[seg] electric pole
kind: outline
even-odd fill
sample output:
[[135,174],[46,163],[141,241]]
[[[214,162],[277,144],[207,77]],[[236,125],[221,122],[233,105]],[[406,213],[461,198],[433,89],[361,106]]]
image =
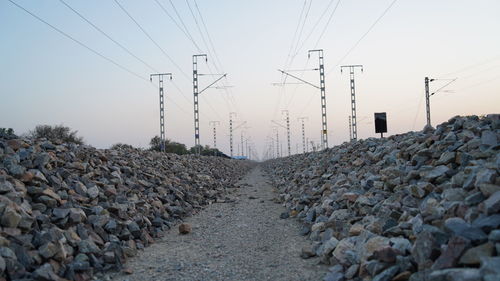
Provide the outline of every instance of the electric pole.
[[[430,79],[427,77],[425,77],[425,89],[426,105],[427,125],[427,126],[431,127],[430,112],[430,97],[441,91],[452,83],[457,80],[457,78],[449,79]],[[435,91],[431,93],[429,93],[429,82],[432,82],[437,80],[440,81],[450,81]],[[446,91],[446,90],[443,92],[454,92],[452,91]]]
[[240,133],[241,139],[241,155],[239,156],[243,157],[245,153],[244,148],[244,144],[243,133],[243,129]]
[[230,139],[230,153],[231,159],[233,156],[233,115],[235,118],[236,114],[235,112],[230,112],[229,115],[229,121]]
[[429,86],[429,82],[435,81],[433,80],[435,79],[430,79],[427,77],[425,77],[425,90],[426,106],[426,110],[427,126],[430,127],[431,127],[430,110],[430,99]]
[[[245,125],[246,125],[247,122],[245,121],[240,124],[234,128],[232,128],[232,119],[230,119],[230,126],[231,124],[230,133],[230,142],[232,143],[233,137],[233,132]],[[238,154],[240,154],[240,149],[240,145],[237,145],[238,149]],[[232,118],[231,112],[230,114],[230,118]],[[234,116],[235,115],[237,114],[233,112]],[[233,147],[233,146],[231,143],[231,147]],[[245,128],[249,128],[251,127],[247,127]],[[243,152],[241,153],[242,155],[243,153]]]
[[287,140],[288,156],[292,155],[291,154],[291,148],[290,131],[290,126],[289,115],[289,111],[287,110],[282,110],[282,114],[285,113],[285,117],[287,133]]
[[242,157],[245,156],[245,152],[247,151],[247,147],[243,144],[245,144],[244,141],[245,138],[243,137],[244,131],[245,130],[249,129],[251,127],[245,126],[242,128],[241,135],[241,155]]
[[322,48],[317,50],[309,50],[308,53],[308,57],[310,57],[310,53],[313,52],[318,52],[319,56],[319,68],[320,82],[321,102],[322,124],[322,149],[324,149],[328,148],[327,114],[326,113],[326,99],[325,84],[324,61],[323,52]]
[[192,55],[193,62],[192,60],[193,66],[193,84],[194,106],[194,115],[195,137],[195,146],[196,154],[200,156],[201,148],[200,142],[199,113],[199,109],[198,96],[204,91],[209,88],[220,80],[228,74],[222,74],[222,76],[206,87],[200,91],[198,89],[198,76],[200,75],[198,72],[198,63],[197,61],[198,57],[204,57],[206,63],[208,60],[206,54]]
[[220,121],[210,121],[209,123],[211,127],[212,125],[213,131],[213,136],[214,142],[213,140],[214,148],[214,156],[217,156],[217,151],[216,134],[216,126],[220,125]]
[[308,120],[308,117],[300,117],[297,119],[301,121],[302,135],[302,139],[303,153],[306,153],[306,149],[307,145],[305,134],[305,120]]
[[164,104],[164,98],[163,81],[163,77],[165,76],[169,76],[170,80],[172,79],[172,74],[170,73],[159,73],[155,74],[150,74],[150,81],[152,82],[153,75],[154,76],[158,76],[159,82],[159,93],[160,115],[160,151],[163,152],[165,151],[165,144],[166,140],[165,135]]
[[351,133],[352,135],[351,140],[357,141],[357,119],[356,112],[355,91],[355,68],[361,68],[361,72],[363,72],[363,66],[361,65],[344,65],[346,66],[341,66],[341,74],[344,67],[345,68],[349,68],[350,76],[350,81],[351,103],[351,118],[352,126]]
[[279,133],[279,128],[275,126],[275,127],[272,128],[275,130],[276,142],[276,155],[278,159],[280,156],[280,150]]
[[349,136],[351,142],[352,140],[352,125],[351,116],[349,116]]
[[314,50],[308,50],[308,57],[309,59],[312,52],[318,52],[319,56],[319,68],[313,70],[319,70],[320,81],[320,85],[318,86],[305,80],[301,78],[291,74],[283,70],[277,69],[282,73],[286,75],[296,79],[303,83],[307,84],[320,90],[321,96],[321,109],[322,123],[321,138],[322,148],[324,149],[328,148],[328,140],[327,119],[326,102],[325,81],[324,64],[323,49],[318,49]]

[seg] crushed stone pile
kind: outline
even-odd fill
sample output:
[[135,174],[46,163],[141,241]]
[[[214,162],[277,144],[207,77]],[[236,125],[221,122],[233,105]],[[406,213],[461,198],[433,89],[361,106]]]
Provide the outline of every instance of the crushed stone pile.
[[331,265],[329,274],[324,279],[331,281],[351,280],[420,281],[446,281],[450,280],[485,281],[500,280],[500,115],[455,117],[433,129],[427,128],[420,132],[412,132],[381,139],[372,138],[343,144],[324,151],[293,156],[269,161],[264,165],[280,192],[280,198],[289,211],[281,217],[295,217],[305,222],[301,234],[309,237],[313,244],[302,249],[302,258],[319,256],[322,263]]
[[211,157],[180,156],[123,147],[115,150],[102,150],[87,146],[10,137],[0,137],[0,280],[90,280],[96,272],[122,268],[127,258],[136,255],[137,251],[153,243],[155,238],[186,216],[193,214],[204,205],[224,200],[238,179],[247,172],[252,164],[242,161]]

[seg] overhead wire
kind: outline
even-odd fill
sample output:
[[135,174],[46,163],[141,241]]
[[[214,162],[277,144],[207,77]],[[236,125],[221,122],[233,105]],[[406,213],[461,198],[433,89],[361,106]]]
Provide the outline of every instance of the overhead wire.
[[[201,28],[197,18],[188,0],[185,0],[186,3],[192,16],[198,31],[199,32],[202,39],[204,45],[207,50],[207,52],[211,57],[213,56],[216,60],[218,59],[215,54],[212,53],[215,52],[215,48],[213,48],[213,52],[208,43]],[[217,72],[220,72],[218,67],[216,63],[211,61],[214,67]],[[209,71],[210,74],[213,74],[213,71],[211,69],[209,64],[207,64]],[[212,105],[204,98],[205,102],[213,109]],[[215,84],[219,86],[219,83],[224,83],[219,81]],[[222,119],[218,113],[216,112],[217,116],[218,115],[219,119]],[[207,33],[207,37],[209,37],[208,29],[206,29]],[[232,110],[229,106],[228,110],[232,112]],[[226,85],[223,84],[223,88],[226,88]],[[200,20],[201,18],[201,12],[200,14]]]
[[460,91],[468,89],[492,82],[496,80],[500,79],[500,76],[496,76],[490,79],[484,80],[478,83],[472,84],[458,89],[457,91]]
[[85,44],[72,36],[51,24],[38,16],[12,0],[7,0],[36,19],[50,27],[65,37],[71,40],[81,46],[90,51],[96,55],[109,62],[121,69],[138,78],[145,81],[149,81],[146,78],[129,69],[110,58],[106,56]]
[[[336,13],[337,10],[341,1],[342,0],[338,0],[329,18],[315,44],[313,49],[317,49],[318,46],[321,39],[325,33],[333,18]],[[296,86],[293,92],[291,97],[286,106],[287,109],[291,104],[294,99],[295,96],[298,88],[298,86]],[[309,61],[305,64],[304,68],[308,65]],[[302,76],[300,77],[303,77],[303,73]],[[308,106],[307,104],[306,108]]]
[[[36,19],[41,22],[48,26],[60,34],[81,46],[110,63],[130,74],[139,79],[146,82],[150,85],[158,89],[156,86],[152,85],[148,79],[142,76],[122,65],[85,44],[57,27],[51,24],[19,4],[12,0],[7,0],[17,7]],[[170,101],[183,112],[188,113],[174,101],[171,98]]]
[[445,77],[450,75],[454,75],[460,73],[461,73],[470,69],[472,69],[482,65],[490,63],[499,59],[500,59],[500,56],[497,56],[471,65],[466,66],[455,71],[450,72],[442,75],[439,75],[439,77]]
[[309,5],[306,11],[302,25],[299,32],[296,46],[294,51],[294,55],[292,55],[292,62],[298,53],[298,49],[300,40],[301,39],[304,28],[309,14],[311,6],[312,6],[312,0],[310,0]]
[[[290,59],[292,52],[292,51],[294,48],[295,42],[298,32],[300,25],[302,21],[302,16],[305,10],[306,4],[307,4],[307,0],[304,0],[304,4],[302,6],[301,13],[300,11],[299,19],[296,26],[290,47],[286,58],[285,63],[284,69],[288,68],[288,60]],[[284,75],[283,73],[282,76]]]
[[[311,29],[306,37],[305,37],[297,51],[296,55],[300,52],[308,40],[314,32],[323,18],[327,13],[334,2],[336,0],[330,0],[330,1],[325,9],[324,9],[322,13]],[[333,12],[334,14],[340,2],[340,0],[338,0],[336,7],[335,7]],[[328,23],[325,26],[324,30],[326,30]]]
[[184,34],[195,46],[199,51],[199,48],[194,39],[189,32],[189,31],[182,20],[182,19],[178,13],[177,10],[171,0],[169,0],[173,8],[183,27],[182,28],[179,24],[173,17],[166,9],[158,0],[154,0],[160,8],[175,24]]
[[114,1],[119,7],[135,24],[150,41],[159,49],[162,53],[183,75],[188,81],[191,81],[191,79],[182,69],[166,52],[152,37],[125,8],[124,6],[120,4],[118,0],[114,0]]
[[[303,18],[304,13],[307,6],[307,0],[304,0],[304,4],[302,6],[298,21],[293,35],[292,40],[283,68],[285,70],[289,68],[295,58],[292,55],[297,47],[300,41],[300,37],[297,37],[299,29],[304,29],[300,26],[305,22],[306,17]],[[278,94],[278,98],[276,103],[272,119],[275,119],[277,113],[283,99],[286,103],[286,88],[282,86],[280,93]],[[288,76],[283,73],[281,75],[281,83],[285,85]],[[311,2],[308,8],[310,9]]]
[[200,18],[202,24],[206,33],[208,41],[213,51],[213,54],[216,61],[219,66],[220,69],[222,69],[222,64],[221,64],[215,48],[209,32],[207,26],[201,13],[197,3],[196,0],[193,0],[195,7],[196,10]]
[[84,16],[79,12],[63,0],[59,0],[60,2],[86,22],[90,25],[96,30],[115,44],[121,48],[121,49],[140,62],[145,66],[151,70],[155,72],[160,72],[153,67],[137,56],[128,49],[114,39],[91,21]]
[[[59,0],[60,2],[77,15],[96,30],[107,38],[131,56],[140,62],[145,66],[152,71],[156,73],[159,73],[160,71],[150,65],[133,53],[127,48],[117,41],[87,18],[66,2],[63,0]],[[182,92],[175,82],[172,81],[174,85],[179,92],[185,100],[189,103],[191,103],[184,93]]]
[[[151,40],[150,41],[154,43],[154,44],[163,54],[183,75],[188,81],[191,81],[191,78],[181,69],[179,65],[174,62],[173,60],[165,51],[152,37],[125,8],[125,7],[118,2],[118,0],[114,0],[114,1],[120,8],[136,25],[142,32],[147,37]],[[216,110],[212,107],[208,101],[206,101],[206,102],[215,114],[220,118],[220,116]],[[177,90],[183,95],[185,99],[189,102],[189,99],[187,98],[176,84],[173,85],[177,88]]]
[[389,11],[394,5],[398,0],[393,0],[390,4],[383,12],[372,24],[368,29],[344,55],[341,58],[337,63],[337,64],[332,67],[326,74],[327,75],[329,74],[341,64],[344,60],[344,59],[348,57],[352,52],[361,42],[373,29]]
[[[224,72],[222,65],[219,58],[215,47],[211,36],[206,23],[202,14],[200,10],[196,0],[193,0],[195,7],[196,10],[200,18],[202,24],[206,33],[210,46],[212,49],[215,60],[217,63],[216,65],[214,62],[214,66],[217,72]],[[235,109],[239,109],[234,99],[234,94],[230,89],[229,90],[227,85],[224,81],[220,81],[227,96],[228,96],[227,99],[223,99],[228,103],[228,105],[232,102]],[[230,112],[232,110],[229,105],[228,109],[229,109]],[[226,75],[225,80],[227,80],[228,79]],[[217,66],[218,63],[218,68]]]
[[338,1],[334,9],[330,15],[330,16],[320,35],[317,40],[314,46],[314,49],[316,49],[319,44],[320,41],[326,32],[326,31],[330,24],[338,8],[341,1],[342,0],[338,0]]

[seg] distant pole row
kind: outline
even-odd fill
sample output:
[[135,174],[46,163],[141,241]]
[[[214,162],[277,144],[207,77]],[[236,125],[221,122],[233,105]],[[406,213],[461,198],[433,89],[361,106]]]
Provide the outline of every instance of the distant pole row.
[[160,115],[160,151],[164,152],[165,150],[165,141],[166,143],[165,133],[164,102],[164,98],[163,77],[165,76],[169,76],[171,80],[172,78],[172,74],[170,73],[158,73],[154,74],[150,74],[150,81],[152,81],[153,77],[153,76],[157,76],[159,81],[159,93]]

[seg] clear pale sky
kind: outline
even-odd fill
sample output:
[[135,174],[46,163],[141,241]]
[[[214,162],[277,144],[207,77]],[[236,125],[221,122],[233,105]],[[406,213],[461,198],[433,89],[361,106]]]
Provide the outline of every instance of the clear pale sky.
[[[306,124],[307,138],[319,142],[321,126],[319,90],[307,85],[272,86],[283,79],[277,69],[300,69],[317,67],[317,55],[307,59],[307,49],[324,48],[325,58],[328,124],[330,146],[349,140],[348,119],[350,112],[349,74],[341,74],[339,64],[364,64],[364,72],[355,73],[359,138],[374,137],[373,112],[387,112],[389,135],[422,129],[425,123],[424,78],[458,78],[455,82],[431,98],[431,114],[433,126],[457,115],[500,113],[500,0],[398,0],[356,46],[356,44],[394,0],[341,0],[330,22],[326,24],[338,0],[310,1],[296,0],[252,1],[196,0],[217,55],[216,59],[193,0],[188,0],[207,42],[203,41],[186,1],[171,0],[190,33],[202,52],[209,54],[209,64],[199,63],[200,73],[228,72],[228,79],[223,82],[230,87],[227,91],[215,88],[208,89],[200,97],[201,144],[212,145],[213,139],[209,121],[218,120],[218,146],[229,155],[229,111],[237,112],[237,121],[247,121],[249,127],[246,132],[261,155],[267,147],[267,136],[272,135],[271,120],[282,120],[281,110],[289,109],[290,115],[293,153],[301,141],[299,116],[309,116]],[[0,4],[0,127],[13,127],[18,134],[26,132],[38,124],[63,124],[79,131],[87,143],[100,148],[119,142],[146,147],[151,137],[159,133],[159,111],[157,81],[149,82],[151,70],[94,29],[59,1],[39,1],[13,0],[41,18],[141,77],[136,77],[58,33],[9,2],[4,0]],[[192,80],[192,55],[200,52],[182,31],[164,12],[155,0],[119,0],[123,6],[174,61],[178,68],[141,31],[113,0],[64,1],[154,69],[173,73],[173,82],[166,82],[166,137],[193,146],[194,140]],[[319,84],[318,71],[293,72],[314,84]],[[169,0],[157,0],[181,26]],[[200,87],[208,85],[215,76],[201,76]],[[443,86],[447,81],[436,81],[431,84],[431,91]],[[280,138],[285,146],[285,131],[280,128]],[[234,137],[239,142],[239,129]],[[324,36],[317,41],[324,28]]]

